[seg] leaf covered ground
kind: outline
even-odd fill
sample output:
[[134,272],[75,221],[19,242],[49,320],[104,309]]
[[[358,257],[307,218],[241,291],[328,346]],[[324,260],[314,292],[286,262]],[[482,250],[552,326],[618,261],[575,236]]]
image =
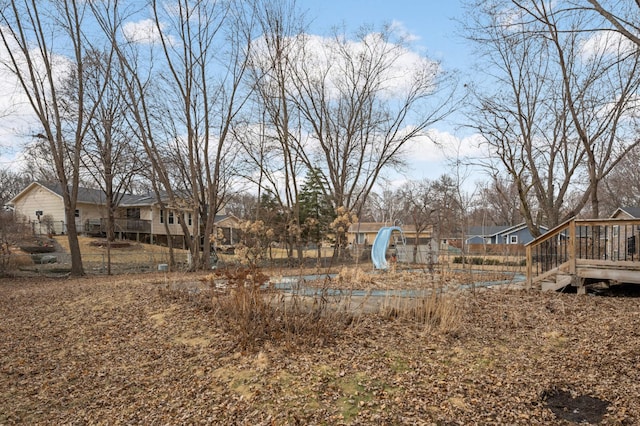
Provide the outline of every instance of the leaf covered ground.
[[288,340],[264,341],[249,349],[239,345],[234,329],[221,323],[207,293],[167,291],[182,277],[159,275],[62,279],[2,279],[0,287],[0,424],[276,424],[511,424],[571,424],[576,421],[611,425],[640,423],[640,298],[587,296],[519,290],[485,290],[458,295],[459,320],[455,327],[437,328],[373,312],[356,315],[349,323],[339,324],[327,338],[293,343]]

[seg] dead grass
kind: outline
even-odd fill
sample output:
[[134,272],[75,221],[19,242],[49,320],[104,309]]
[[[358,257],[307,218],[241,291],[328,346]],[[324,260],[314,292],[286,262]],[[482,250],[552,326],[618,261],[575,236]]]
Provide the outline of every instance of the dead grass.
[[[0,283],[0,360],[0,424],[278,424],[476,424],[555,425],[570,424],[553,411],[572,412],[569,406],[550,406],[550,397],[566,394],[566,402],[587,400],[585,394],[607,404],[604,413],[579,420],[606,425],[628,425],[640,423],[639,331],[638,299],[551,294],[528,291],[492,290],[459,293],[453,310],[444,299],[424,298],[425,308],[383,316],[380,311],[361,311],[352,322],[334,330],[332,339],[313,339],[314,330],[300,331],[299,338],[260,338],[250,351],[243,348],[237,326],[225,325],[239,305],[247,307],[237,319],[249,334],[251,324],[265,324],[256,314],[264,311],[275,337],[293,333],[294,319],[286,323],[273,314],[283,315],[287,305],[265,306],[271,291],[232,294],[219,283],[211,287],[209,274],[157,274],[71,279],[3,279]],[[427,322],[442,305],[439,323],[448,323],[447,311],[458,319],[455,333]],[[309,303],[300,313],[315,312],[314,300],[299,293],[299,302]],[[324,294],[327,319],[336,299]],[[227,299],[214,303],[212,289],[218,289]],[[257,275],[247,273],[241,280],[251,284]],[[394,289],[401,290],[405,283],[398,279]]]
[[[147,254],[152,253],[160,253],[164,254],[169,252],[168,248],[163,246],[131,242],[131,244],[127,247],[112,248],[112,254],[125,253],[128,255],[132,256],[132,262],[138,261],[135,257],[139,255],[143,257]],[[82,255],[92,256],[106,254],[106,246],[100,246],[92,244],[97,239],[85,236],[79,236],[78,238]],[[65,252],[69,252],[68,238],[65,236],[55,236],[53,237]],[[186,250],[175,248],[173,252],[182,254],[189,252]]]

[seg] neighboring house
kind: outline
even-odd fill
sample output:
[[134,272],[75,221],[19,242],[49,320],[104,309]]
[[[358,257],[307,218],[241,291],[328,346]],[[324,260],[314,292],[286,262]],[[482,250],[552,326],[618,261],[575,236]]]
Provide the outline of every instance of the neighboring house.
[[[599,237],[607,239],[606,243],[607,251],[614,260],[638,260],[640,253],[640,227],[629,224],[612,225],[611,235],[608,239],[606,235]],[[635,219],[640,218],[640,207],[619,207],[610,217],[614,219]]]
[[[170,236],[175,245],[185,247],[184,235],[179,221],[183,220],[190,229],[196,226],[192,213],[184,210],[162,208],[154,194],[122,194],[115,212],[115,233],[120,238],[126,238],[149,243],[167,244]],[[65,234],[67,229],[61,185],[38,182],[33,182],[13,198],[9,203],[14,209],[14,213],[31,224],[34,233],[45,234]],[[107,214],[105,195],[102,190],[79,188],[75,217],[78,232],[90,235],[104,235],[106,231],[106,220]],[[235,244],[238,233],[234,231],[239,227],[239,220],[232,215],[216,215],[216,225],[221,227],[226,239],[225,244]]]
[[620,207],[609,217],[613,218],[626,219],[633,219],[640,218],[640,207]]
[[[418,262],[432,262],[437,251],[437,244],[433,244],[432,237],[432,226],[429,227],[418,235],[416,235],[416,230],[414,225],[401,225],[402,234],[394,232],[390,241],[390,246],[396,249],[398,256],[398,260],[402,262],[413,261],[413,251]],[[347,232],[347,240],[353,255],[358,258],[364,253],[368,253],[380,229],[392,225],[378,222],[360,222],[351,224]]]
[[[494,252],[497,254],[505,246],[518,246],[506,248],[509,253],[515,253],[523,250],[524,245],[535,239],[524,222],[517,225],[503,226],[477,226],[469,228],[466,235],[465,244],[470,253],[479,252]],[[543,234],[548,231],[548,227],[539,226],[540,233]]]
[[[472,227],[467,231],[466,244],[517,244],[524,245],[534,239],[525,222],[516,225],[506,226],[480,226]],[[539,226],[540,233],[542,234],[548,231],[548,227]]]

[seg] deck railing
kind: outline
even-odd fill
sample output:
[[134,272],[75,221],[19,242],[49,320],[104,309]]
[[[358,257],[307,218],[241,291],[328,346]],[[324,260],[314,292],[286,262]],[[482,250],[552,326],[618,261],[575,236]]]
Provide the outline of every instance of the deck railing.
[[[138,219],[126,218],[116,218],[114,221],[114,228],[115,232],[132,233],[151,233],[151,221]],[[95,234],[100,233],[105,234],[107,227],[107,220],[103,218],[101,219],[90,219],[85,222],[85,232]]]
[[559,271],[572,275],[576,275],[576,268],[582,265],[598,266],[602,267],[623,266],[628,262],[640,265],[640,219],[578,219],[572,218],[554,228],[526,245],[527,269],[527,285],[530,286],[548,276]]

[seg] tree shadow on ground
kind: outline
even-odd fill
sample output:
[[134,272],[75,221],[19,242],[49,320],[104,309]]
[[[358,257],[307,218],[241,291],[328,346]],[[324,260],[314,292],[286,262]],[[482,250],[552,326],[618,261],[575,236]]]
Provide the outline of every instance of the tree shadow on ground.
[[545,406],[551,410],[558,418],[578,423],[586,422],[590,424],[597,424],[601,422],[605,414],[610,403],[606,401],[590,396],[584,395],[573,397],[571,392],[562,390],[550,390],[543,393],[543,399]]

